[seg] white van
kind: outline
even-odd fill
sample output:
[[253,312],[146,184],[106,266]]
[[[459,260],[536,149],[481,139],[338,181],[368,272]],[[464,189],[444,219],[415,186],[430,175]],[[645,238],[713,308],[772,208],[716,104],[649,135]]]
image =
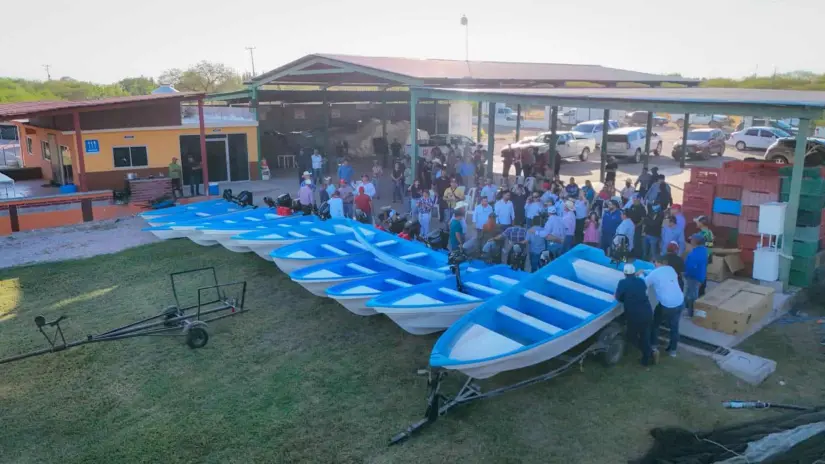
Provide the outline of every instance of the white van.
[[[640,163],[645,146],[647,134],[646,128],[630,127],[625,127],[609,131],[607,135],[607,154],[616,158],[630,158],[635,163]],[[663,146],[662,141],[658,134],[652,132],[650,145],[655,156],[660,156]]]

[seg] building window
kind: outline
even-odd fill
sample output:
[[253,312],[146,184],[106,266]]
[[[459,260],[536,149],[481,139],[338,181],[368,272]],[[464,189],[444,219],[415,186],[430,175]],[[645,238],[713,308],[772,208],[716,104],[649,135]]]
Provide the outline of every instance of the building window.
[[44,160],[48,160],[51,161],[51,156],[49,143],[46,141],[41,141],[41,145],[42,157]]
[[114,163],[115,168],[134,167],[141,167],[148,166],[148,161],[147,148],[144,146],[139,146],[137,147],[116,147],[113,149]]
[[28,154],[33,155],[33,147],[32,149],[33,142],[31,137],[26,137],[26,144],[27,152]]

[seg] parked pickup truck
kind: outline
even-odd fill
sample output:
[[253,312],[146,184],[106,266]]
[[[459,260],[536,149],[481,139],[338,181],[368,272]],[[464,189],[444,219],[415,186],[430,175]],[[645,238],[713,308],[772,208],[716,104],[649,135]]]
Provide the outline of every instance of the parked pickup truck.
[[[730,119],[728,115],[708,114],[690,114],[689,123],[691,125],[706,125],[713,128],[719,128],[730,124]],[[670,121],[675,123],[680,127],[684,126],[684,114],[670,114]]]
[[[571,131],[557,131],[557,151],[562,158],[572,158],[577,157],[582,161],[586,161],[591,153],[595,151],[595,140],[591,138],[576,137]],[[549,152],[549,145],[551,136],[550,132],[540,133],[534,140],[524,140],[512,145],[511,148],[516,149],[528,149],[537,148],[539,154],[544,154]]]

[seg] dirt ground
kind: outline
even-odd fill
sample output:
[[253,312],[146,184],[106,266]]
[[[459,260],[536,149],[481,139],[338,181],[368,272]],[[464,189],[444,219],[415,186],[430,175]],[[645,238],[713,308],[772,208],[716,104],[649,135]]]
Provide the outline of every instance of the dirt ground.
[[129,217],[63,227],[16,233],[9,236],[0,237],[0,268],[4,268],[46,262],[52,262],[90,257],[98,255],[116,253],[137,246],[158,241],[151,233],[139,231],[147,225],[144,220],[136,217]]

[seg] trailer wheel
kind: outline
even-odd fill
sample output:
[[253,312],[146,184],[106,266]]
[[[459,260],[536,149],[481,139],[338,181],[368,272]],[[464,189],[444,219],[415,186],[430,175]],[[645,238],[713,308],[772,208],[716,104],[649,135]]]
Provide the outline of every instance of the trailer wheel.
[[621,327],[617,324],[611,322],[599,335],[599,342],[603,350],[599,357],[601,362],[606,366],[612,366],[618,363],[621,359],[625,350],[625,341],[623,336]]
[[190,348],[195,349],[200,348],[206,345],[208,341],[209,337],[207,330],[203,327],[191,327],[186,334],[186,343]]

